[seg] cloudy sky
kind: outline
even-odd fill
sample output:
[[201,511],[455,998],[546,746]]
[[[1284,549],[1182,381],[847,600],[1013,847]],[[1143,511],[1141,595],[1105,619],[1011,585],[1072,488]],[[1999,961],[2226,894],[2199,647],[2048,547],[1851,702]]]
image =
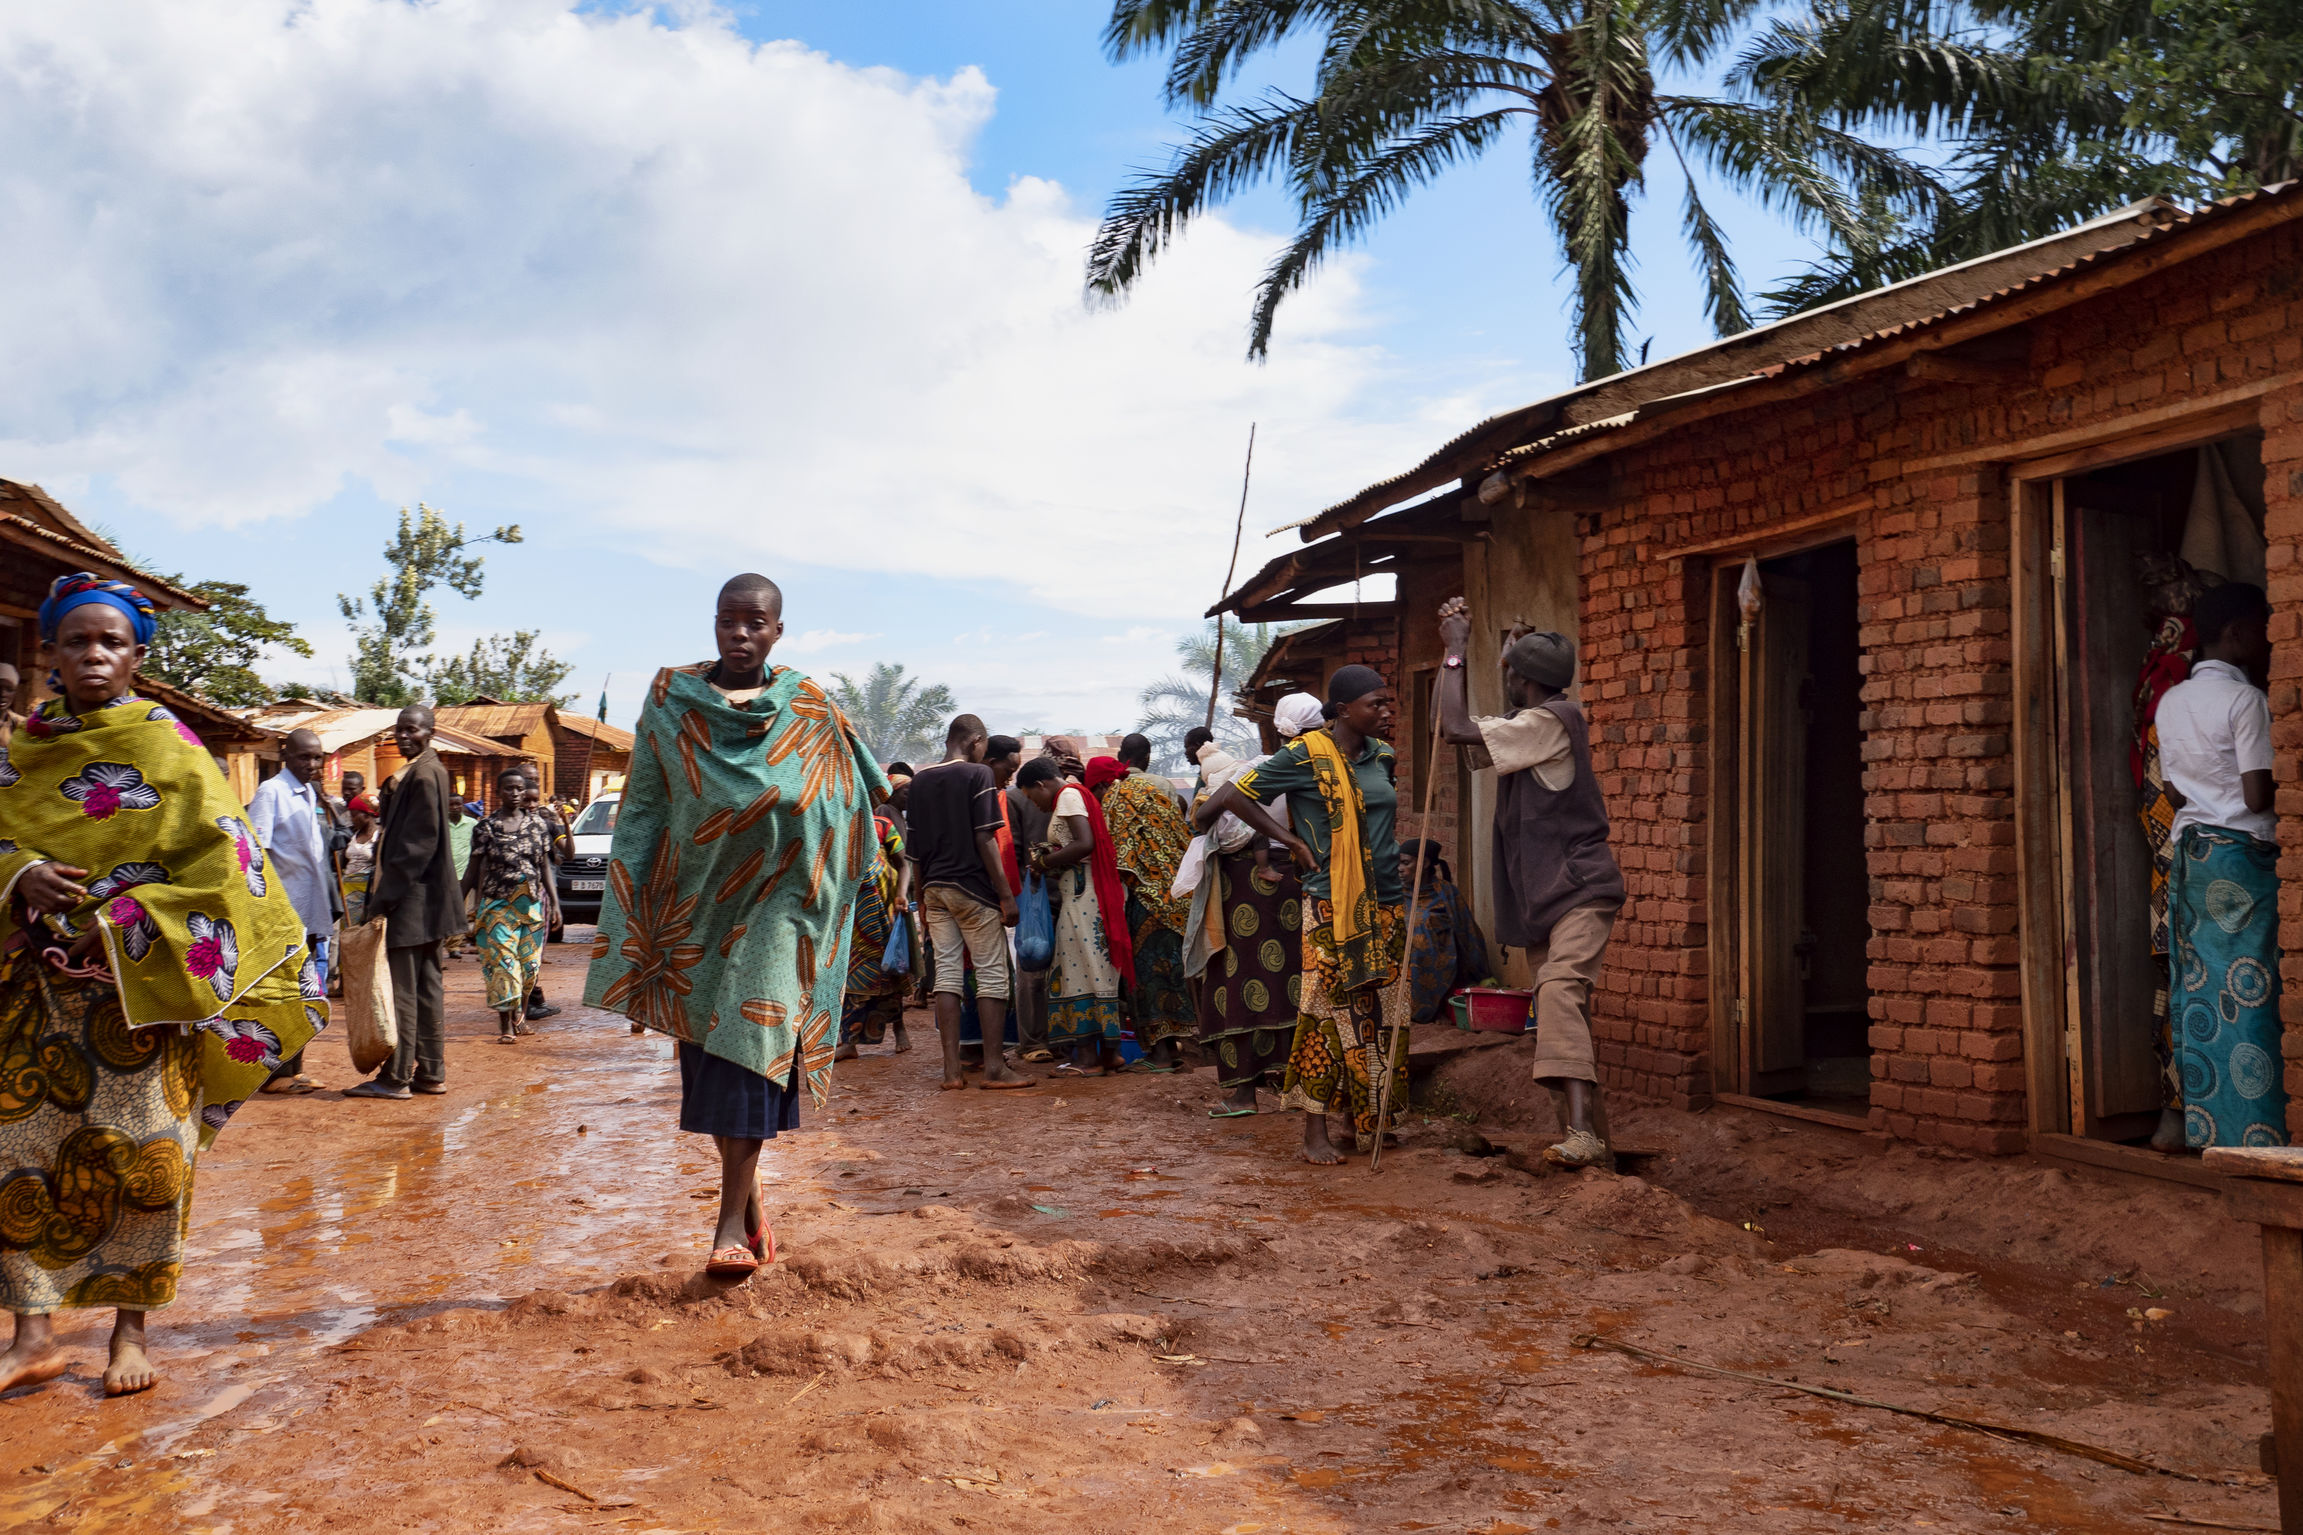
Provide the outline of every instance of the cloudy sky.
[[[1104,197],[1172,140],[1151,65],[1111,66],[1098,49],[1102,0],[802,0],[642,7],[557,0],[116,0],[0,11],[0,329],[0,477],[37,481],[160,568],[246,582],[320,652],[275,673],[340,683],[350,643],[334,600],[375,580],[397,508],[423,500],[480,529],[518,521],[529,541],[490,554],[482,599],[438,595],[443,647],[523,626],[579,668],[568,686],[627,722],[654,667],[707,654],[710,593],[734,570],[762,569],[785,586],[791,635],[778,657],[821,673],[901,661],[1004,729],[1118,729],[1222,583],[1248,423],[1259,427],[1246,569],[1279,550],[1260,535],[1406,465],[1481,416],[1550,392],[1571,378],[1558,265],[1512,153],[1451,179],[1288,307],[1268,364],[1243,360],[1247,297],[1286,220],[1277,200],[1252,197],[1205,224],[1122,308],[1083,304],[1080,261]],[[1676,187],[1654,185],[1642,328],[1659,357],[1703,340],[1699,307],[1670,242]],[[1755,278],[1800,249],[1761,215],[1730,209]]]

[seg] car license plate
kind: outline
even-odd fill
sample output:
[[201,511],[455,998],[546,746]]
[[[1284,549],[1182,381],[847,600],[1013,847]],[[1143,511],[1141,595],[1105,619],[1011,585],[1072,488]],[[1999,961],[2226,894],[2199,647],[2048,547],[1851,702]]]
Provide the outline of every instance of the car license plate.
[[605,881],[597,879],[572,879],[570,883],[571,892],[580,893],[590,892],[595,893],[603,891]]

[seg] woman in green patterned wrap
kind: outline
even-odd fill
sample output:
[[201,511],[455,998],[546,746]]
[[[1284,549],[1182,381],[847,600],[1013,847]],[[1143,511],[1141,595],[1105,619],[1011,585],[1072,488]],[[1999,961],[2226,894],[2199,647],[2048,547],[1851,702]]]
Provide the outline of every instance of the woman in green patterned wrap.
[[59,579],[39,615],[61,697],[44,703],[0,754],[0,1301],[17,1317],[13,1346],[0,1359],[0,1391],[53,1377],[70,1364],[53,1339],[54,1310],[109,1305],[117,1310],[104,1386],[111,1396],[146,1390],[156,1378],[145,1348],[145,1313],[173,1302],[181,1273],[196,1156],[233,1112],[325,1023],[324,979],[305,947],[305,931],[235,798],[200,741],[170,711],[133,695],[134,675],[153,630],[150,603],[131,588],[84,574]]

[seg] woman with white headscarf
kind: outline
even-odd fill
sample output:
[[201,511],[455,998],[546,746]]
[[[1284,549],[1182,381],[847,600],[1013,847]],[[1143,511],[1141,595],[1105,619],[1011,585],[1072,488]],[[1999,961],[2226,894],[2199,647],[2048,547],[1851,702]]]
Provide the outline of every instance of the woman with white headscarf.
[[[1209,1117],[1242,1117],[1258,1113],[1257,1092],[1267,1076],[1284,1068],[1295,1029],[1301,981],[1301,884],[1289,856],[1228,813],[1204,834],[1208,846],[1188,930],[1187,970],[1199,978],[1197,1038],[1216,1056],[1217,1081],[1225,1096]],[[1274,711],[1274,727],[1289,741],[1322,721],[1321,702],[1308,693],[1284,697]],[[1202,748],[1203,799],[1265,760],[1264,755],[1239,763],[1211,745]],[[1275,817],[1285,817],[1284,807],[1274,807]]]

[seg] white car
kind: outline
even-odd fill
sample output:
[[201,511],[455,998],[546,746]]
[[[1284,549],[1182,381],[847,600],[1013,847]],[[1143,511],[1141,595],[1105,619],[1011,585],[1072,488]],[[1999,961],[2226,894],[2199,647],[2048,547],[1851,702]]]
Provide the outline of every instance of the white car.
[[556,883],[564,924],[597,923],[605,887],[607,862],[621,794],[612,791],[592,800],[579,811],[570,827],[574,853],[559,863]]

